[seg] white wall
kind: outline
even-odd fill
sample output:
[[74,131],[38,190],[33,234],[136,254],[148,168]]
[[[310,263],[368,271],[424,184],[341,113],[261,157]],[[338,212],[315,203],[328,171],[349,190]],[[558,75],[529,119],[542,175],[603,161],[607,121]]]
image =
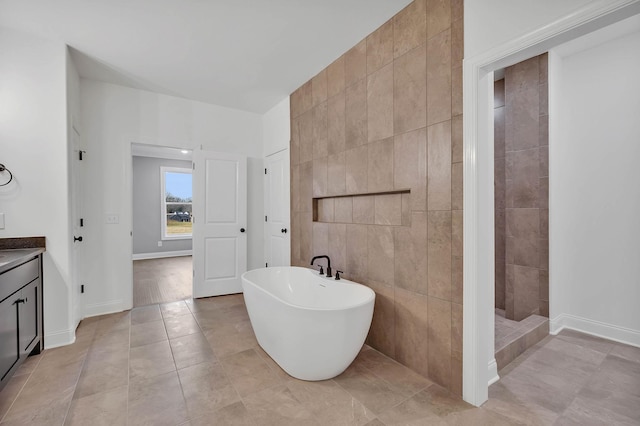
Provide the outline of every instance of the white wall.
[[[87,144],[87,164],[89,172],[86,184],[89,189],[87,200],[87,217],[96,221],[87,227],[87,249],[89,253],[85,315],[92,315],[126,309],[131,306],[131,204],[131,159],[130,146],[132,142],[195,149],[203,145],[204,149],[224,152],[241,153],[248,156],[248,268],[256,268],[262,264],[263,254],[262,123],[260,115],[90,80],[81,79],[82,126]],[[115,225],[106,225],[103,216],[107,213],[118,214],[120,221]]]
[[550,53],[550,88],[553,92],[550,102],[550,312],[553,332],[565,326],[640,346],[640,209],[640,119],[640,54],[640,31],[575,53],[567,53],[567,47],[560,47]]
[[289,147],[290,139],[290,108],[289,97],[287,97],[280,102],[262,116],[263,134],[263,149],[264,157]]
[[49,347],[71,342],[73,334],[69,320],[69,296],[70,280],[69,257],[70,243],[68,185],[66,79],[65,71],[66,49],[64,44],[39,38],[11,30],[0,28],[0,120],[0,146],[1,160],[13,173],[15,181],[8,186],[0,188],[0,212],[5,213],[6,228],[0,231],[0,238],[32,236],[46,236],[47,250],[44,257],[44,317],[45,345]]
[[520,1],[506,0],[464,0],[464,40],[465,58],[470,58],[478,54],[484,53],[499,45],[506,43],[532,31],[543,27],[556,20],[566,16],[579,9],[588,7],[589,3],[612,3],[616,0],[565,0],[561,1],[553,0]]

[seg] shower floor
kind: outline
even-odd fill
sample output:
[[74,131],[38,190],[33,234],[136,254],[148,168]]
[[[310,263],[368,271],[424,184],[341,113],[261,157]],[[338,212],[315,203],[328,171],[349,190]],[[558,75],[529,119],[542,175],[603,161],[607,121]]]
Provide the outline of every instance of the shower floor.
[[520,321],[515,321],[505,318],[505,311],[500,309],[495,309],[495,354],[498,370],[502,369],[530,347],[537,343],[549,334],[549,323],[548,318],[537,315],[532,315]]

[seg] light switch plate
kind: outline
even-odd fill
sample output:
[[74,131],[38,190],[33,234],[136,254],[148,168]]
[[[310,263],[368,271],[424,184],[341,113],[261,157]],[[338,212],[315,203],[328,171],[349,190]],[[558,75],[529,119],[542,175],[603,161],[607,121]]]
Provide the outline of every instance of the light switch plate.
[[0,229],[5,229],[5,215],[4,213],[0,213]]
[[119,222],[119,215],[117,214],[106,214],[105,217],[105,222],[108,224],[118,224]]

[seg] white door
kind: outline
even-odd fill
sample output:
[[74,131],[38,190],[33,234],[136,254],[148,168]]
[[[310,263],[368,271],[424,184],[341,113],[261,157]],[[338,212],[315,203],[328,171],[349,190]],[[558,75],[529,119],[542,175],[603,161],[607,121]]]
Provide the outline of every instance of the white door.
[[266,266],[290,266],[290,192],[289,167],[289,150],[286,149],[265,158],[265,198],[264,202],[265,208],[265,244]]
[[82,159],[85,153],[82,151],[81,138],[79,133],[74,123],[72,123],[71,146],[70,152],[71,176],[70,182],[71,186],[70,194],[71,202],[71,228],[73,235],[69,238],[73,238],[72,242],[71,259],[71,309],[74,326],[78,324],[81,318],[82,312],[81,288],[84,277],[84,252],[83,247],[84,221],[83,217],[84,173],[84,164],[86,159]]
[[246,157],[239,155],[214,152],[194,149],[193,192],[193,264],[194,270],[193,297],[205,297],[242,292],[241,281],[241,274],[246,271],[247,255],[247,232],[251,232],[246,225],[247,189],[247,165]]

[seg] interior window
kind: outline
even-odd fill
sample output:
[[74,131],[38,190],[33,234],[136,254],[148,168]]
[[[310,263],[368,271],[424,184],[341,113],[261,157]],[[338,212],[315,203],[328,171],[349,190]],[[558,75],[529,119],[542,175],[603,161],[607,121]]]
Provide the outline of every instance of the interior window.
[[190,169],[161,167],[163,203],[162,201],[162,233],[163,239],[170,239],[191,238],[192,234],[192,173]]

